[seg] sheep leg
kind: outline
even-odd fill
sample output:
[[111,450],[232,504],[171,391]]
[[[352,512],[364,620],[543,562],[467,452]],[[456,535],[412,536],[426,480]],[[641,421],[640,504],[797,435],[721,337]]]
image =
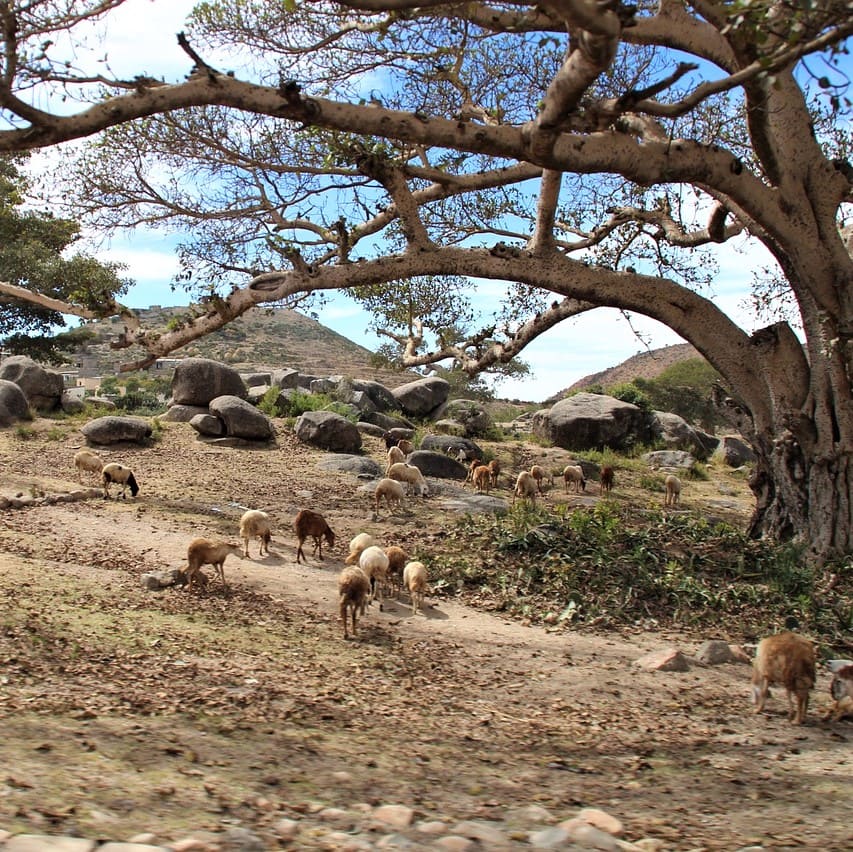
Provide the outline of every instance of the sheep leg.
[[754,713],[758,714],[763,711],[769,688],[769,682],[765,679],[761,679],[760,684],[754,684],[753,689],[753,699],[756,705]]

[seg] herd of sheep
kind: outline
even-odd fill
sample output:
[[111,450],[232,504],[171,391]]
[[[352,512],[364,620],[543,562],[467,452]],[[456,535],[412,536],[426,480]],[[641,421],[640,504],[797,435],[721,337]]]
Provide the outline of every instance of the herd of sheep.
[[[375,600],[381,611],[383,590],[396,595],[403,589],[410,595],[413,616],[421,610],[428,587],[427,569],[422,561],[411,560],[400,546],[381,547],[369,533],[360,533],[350,541],[348,554],[338,578],[338,606],[345,640],[357,633],[358,619]],[[759,643],[753,665],[752,690],[756,713],[762,712],[772,684],[779,684],[787,691],[790,718],[796,725],[804,722],[816,676],[817,654],[814,644],[803,636],[788,631],[767,637]],[[242,544],[195,538],[189,543],[183,579],[188,588],[203,591],[210,581],[201,566],[212,565],[215,578],[225,587],[224,562],[229,553],[249,558],[249,541],[259,540],[259,557],[268,554],[273,529],[268,513],[250,508],[240,518],[239,533]],[[413,490],[420,496],[428,495],[429,487],[420,469],[406,463],[406,456],[414,450],[410,440],[394,441],[388,448],[385,476],[375,485],[374,498],[377,514],[383,497],[389,508],[404,501],[407,491]],[[119,497],[129,489],[134,498],[140,489],[132,470],[118,463],[105,464],[94,452],[81,449],[73,459],[81,481],[85,472],[99,475],[105,498],[110,497],[110,485],[120,485]],[[314,510],[301,509],[292,522],[297,541],[296,563],[306,560],[302,545],[310,538],[313,543],[312,555],[322,561],[322,545],[333,548],[336,536],[323,516]],[[830,691],[834,704],[825,717],[836,721],[853,709],[853,660],[838,660],[828,663],[833,674]],[[554,475],[535,463],[530,470],[522,470],[515,478],[512,497],[532,500],[543,491],[543,482],[553,485]],[[467,479],[480,494],[497,487],[502,468],[496,458],[485,464],[479,458],[470,462]],[[580,464],[565,466],[562,476],[566,493],[586,491],[587,480]],[[675,507],[679,502],[683,483],[673,474],[666,476],[664,506]],[[609,493],[615,484],[614,468],[605,464],[599,472],[600,494]]]

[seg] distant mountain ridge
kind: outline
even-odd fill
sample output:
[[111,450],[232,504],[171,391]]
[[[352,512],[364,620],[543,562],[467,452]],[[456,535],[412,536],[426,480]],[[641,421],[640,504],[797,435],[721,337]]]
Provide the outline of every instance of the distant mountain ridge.
[[[372,352],[305,315],[290,309],[276,308],[272,309],[253,309],[224,327],[172,353],[173,358],[202,357],[228,364],[241,372],[258,372],[270,369],[291,368],[307,375],[325,376],[339,374],[353,378],[372,379],[392,388],[419,376],[410,372],[387,369],[374,365]],[[81,375],[103,375],[117,372],[120,364],[142,358],[144,353],[138,348],[115,350],[108,344],[123,330],[123,323],[118,317],[87,324],[87,328],[95,334],[95,338],[75,353],[75,359],[80,365]],[[165,328],[187,314],[186,307],[153,307],[135,310],[144,326]]]

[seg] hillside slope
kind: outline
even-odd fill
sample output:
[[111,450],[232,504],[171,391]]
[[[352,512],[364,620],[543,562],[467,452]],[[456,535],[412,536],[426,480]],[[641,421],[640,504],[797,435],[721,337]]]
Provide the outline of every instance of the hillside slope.
[[702,358],[701,354],[689,343],[672,345],[640,353],[610,368],[584,377],[566,389],[554,395],[549,401],[554,402],[565,397],[571,393],[594,386],[608,387],[629,382],[635,378],[654,379],[674,364],[694,358]]
[[[205,357],[227,364],[242,372],[284,368],[294,368],[305,374],[324,376],[336,374],[375,380],[392,387],[411,380],[415,374],[381,368],[372,364],[372,352],[299,312],[287,309],[261,309],[251,311],[221,329],[173,353],[173,357]],[[122,330],[122,323],[117,317],[89,324],[88,328],[95,334],[94,340],[74,354],[82,375],[103,375],[117,372],[120,364],[143,356],[140,349],[114,350],[108,344]],[[185,315],[184,307],[154,307],[137,310],[142,322],[145,326],[164,327]]]

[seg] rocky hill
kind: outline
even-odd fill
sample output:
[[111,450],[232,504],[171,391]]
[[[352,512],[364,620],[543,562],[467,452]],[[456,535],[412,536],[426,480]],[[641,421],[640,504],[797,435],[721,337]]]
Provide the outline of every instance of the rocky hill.
[[[395,387],[416,377],[415,373],[395,371],[375,365],[371,351],[298,311],[281,309],[254,310],[219,330],[173,353],[174,358],[205,357],[228,364],[242,372],[281,368],[293,368],[303,373],[322,376],[339,374],[375,380],[389,387]],[[640,377],[653,379],[673,364],[700,355],[690,344],[678,344],[638,354],[606,370],[586,376],[544,402],[551,404],[575,391],[594,386],[610,387]],[[109,341],[117,336],[123,326],[117,317],[89,324],[87,328],[95,334],[93,340],[74,353],[74,360],[79,366],[81,376],[102,376],[116,373],[121,363],[143,357],[140,350],[112,350]],[[141,320],[147,326],[164,328],[184,315],[185,307],[154,307],[137,310]]]
[[[226,363],[243,372],[277,368],[293,368],[303,373],[322,376],[340,374],[376,380],[392,388],[412,379],[414,374],[381,368],[373,364],[371,351],[324,326],[310,317],[288,308],[251,311],[220,330],[173,353],[173,357],[204,357]],[[120,364],[142,356],[142,351],[110,349],[109,342],[121,331],[122,323],[117,317],[88,325],[95,338],[75,353],[74,358],[84,376],[108,375],[117,372]],[[137,311],[144,325],[164,328],[185,314],[185,308],[156,306]]]
[[654,379],[674,364],[693,358],[702,358],[701,354],[691,344],[685,343],[669,346],[637,354],[619,364],[597,373],[591,374],[579,380],[568,388],[554,395],[549,402],[555,402],[573,392],[596,386],[607,388],[629,382],[635,378]]

